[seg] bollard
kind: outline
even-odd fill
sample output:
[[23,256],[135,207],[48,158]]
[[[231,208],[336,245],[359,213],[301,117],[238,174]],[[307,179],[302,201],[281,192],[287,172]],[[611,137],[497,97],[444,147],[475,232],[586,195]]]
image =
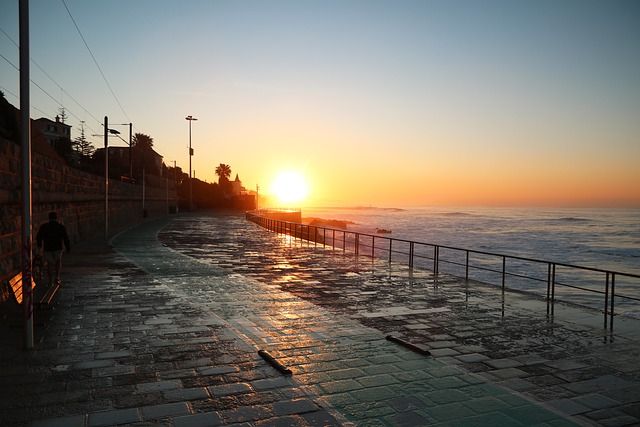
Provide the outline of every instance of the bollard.
[[431,355],[431,353],[427,350],[420,347],[414,344],[397,337],[390,335],[389,335],[385,337],[389,341],[394,342],[398,344],[415,352],[425,355]]
[[271,365],[277,370],[283,374],[286,375],[292,375],[292,371],[291,370],[287,368],[270,355],[267,351],[263,350],[259,350],[258,353],[261,357]]

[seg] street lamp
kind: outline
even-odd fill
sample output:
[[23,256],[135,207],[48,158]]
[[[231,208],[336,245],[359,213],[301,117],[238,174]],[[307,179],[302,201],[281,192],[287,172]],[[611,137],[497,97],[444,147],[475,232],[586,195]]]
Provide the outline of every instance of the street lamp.
[[[112,124],[112,126],[116,125],[123,126],[129,126],[129,139],[128,143],[129,147],[129,177],[132,181],[133,180],[132,169],[132,123],[124,123],[120,124]],[[116,131],[115,131],[118,135],[120,133]]]
[[193,150],[191,147],[191,122],[199,120],[190,115],[185,118],[189,121],[189,210],[193,210],[192,195],[192,162],[191,158],[193,155]]
[[119,137],[120,132],[114,129],[110,129],[108,126],[108,118],[106,115],[104,118],[104,135],[104,169],[105,167],[104,184],[105,189],[104,198],[104,227],[105,239],[109,240],[108,239],[108,230],[109,196],[108,179],[109,181],[109,167],[108,144],[108,139],[109,135],[114,135]]

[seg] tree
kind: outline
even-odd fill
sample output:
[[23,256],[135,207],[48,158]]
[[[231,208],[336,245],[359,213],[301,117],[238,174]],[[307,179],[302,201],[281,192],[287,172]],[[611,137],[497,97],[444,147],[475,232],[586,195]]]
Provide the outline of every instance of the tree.
[[67,116],[66,111],[64,107],[60,107],[58,110],[58,117],[59,119],[63,124],[66,123]]
[[231,193],[231,183],[229,179],[231,174],[231,169],[229,165],[221,163],[216,167],[215,172],[219,177],[219,181],[218,182],[219,186],[222,191],[222,193],[226,195]]
[[84,127],[84,121],[81,121],[81,126],[80,135],[75,139],[74,144],[74,149],[83,157],[88,157],[92,155],[95,150],[91,142],[86,139]]
[[153,149],[153,138],[148,135],[140,133],[135,133],[132,137],[132,152],[133,154],[132,167],[134,175],[138,179],[142,178],[142,172],[144,169],[147,174],[158,175],[162,172],[161,165],[155,163],[153,160],[157,155]]
[[144,151],[147,151],[153,148],[153,138],[147,135],[140,133],[135,133],[132,138],[132,146]]
[[229,165],[221,163],[217,166],[215,170],[215,174],[219,176],[219,184],[223,184],[221,183],[229,180],[231,173],[231,169]]

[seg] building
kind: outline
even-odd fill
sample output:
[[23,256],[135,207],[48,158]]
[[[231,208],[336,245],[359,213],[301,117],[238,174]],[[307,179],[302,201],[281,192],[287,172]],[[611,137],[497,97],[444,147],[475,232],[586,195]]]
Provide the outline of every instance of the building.
[[235,195],[234,196],[246,194],[247,191],[240,180],[238,174],[236,174],[235,180],[230,182],[231,186],[231,195]]
[[32,131],[33,137],[40,136],[45,139],[50,146],[55,147],[59,139],[71,140],[71,126],[60,121],[60,117],[56,115],[55,121],[45,118],[40,118],[32,121]]

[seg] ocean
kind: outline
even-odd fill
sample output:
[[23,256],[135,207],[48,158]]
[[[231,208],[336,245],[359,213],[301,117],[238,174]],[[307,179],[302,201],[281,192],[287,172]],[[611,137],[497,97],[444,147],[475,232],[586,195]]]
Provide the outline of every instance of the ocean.
[[[535,208],[467,207],[462,208],[432,207],[388,208],[360,207],[356,208],[305,208],[302,212],[303,219],[311,217],[349,221],[348,230],[396,239],[403,239],[431,244],[574,265],[630,274],[640,275],[640,209]],[[605,275],[580,272],[576,276],[573,272],[558,280],[567,284],[592,289],[596,292],[604,290]],[[620,277],[616,276],[616,294],[640,299],[640,279]],[[571,294],[574,302],[602,308],[601,295],[589,295],[581,290],[567,288],[559,291],[560,295]],[[532,275],[546,281],[547,266],[537,267],[523,263],[517,270],[524,275]],[[628,314],[640,317],[640,301],[624,300],[615,303]],[[536,287],[540,294],[542,285],[538,283],[531,284],[517,278],[510,280],[512,288],[530,291],[529,287]],[[461,274],[460,266],[450,265],[453,274]],[[484,281],[488,273],[482,272],[477,278]],[[377,234],[379,229],[388,230],[390,234]],[[446,262],[439,272],[446,272]],[[478,260],[480,264],[493,261]],[[564,274],[559,267],[558,275]],[[441,252],[440,256],[444,259],[446,255]]]

